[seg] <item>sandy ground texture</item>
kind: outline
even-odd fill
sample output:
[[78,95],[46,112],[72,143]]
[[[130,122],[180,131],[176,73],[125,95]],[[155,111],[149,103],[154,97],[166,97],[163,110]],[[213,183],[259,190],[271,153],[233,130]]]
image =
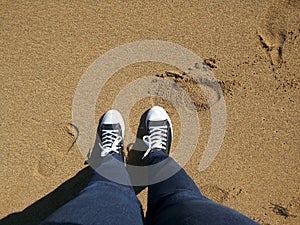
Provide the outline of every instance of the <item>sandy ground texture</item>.
[[[199,1],[10,1],[1,0],[0,5],[0,66],[1,82],[0,167],[0,224],[36,224],[75,195],[87,182],[92,172],[84,164],[84,159],[74,142],[77,132],[72,125],[72,102],[77,85],[86,70],[100,55],[122,44],[140,40],[162,40],[177,43],[189,49],[207,61],[209,68],[216,76],[223,91],[227,109],[226,134],[218,155],[211,165],[204,172],[198,172],[199,163],[210,133],[210,111],[197,88],[190,82],[181,77],[181,72],[170,66],[159,63],[140,63],[129,66],[117,72],[102,89],[97,102],[95,120],[111,107],[115,97],[127,84],[141,77],[147,77],[174,80],[191,95],[197,110],[201,126],[201,133],[196,150],[184,168],[206,196],[220,203],[235,209],[264,225],[271,224],[300,225],[299,111],[300,83],[300,4],[299,0],[237,1],[203,0]],[[174,146],[179,142],[181,124],[176,109],[168,102],[158,98],[150,97],[137,102],[131,110],[129,125],[136,133],[140,117],[147,109],[156,104],[165,106],[171,115],[175,127]],[[146,195],[145,191],[139,195],[145,209]],[[169,74],[176,71],[180,76]],[[126,140],[127,145],[135,140]],[[171,86],[166,92],[173,90]]]

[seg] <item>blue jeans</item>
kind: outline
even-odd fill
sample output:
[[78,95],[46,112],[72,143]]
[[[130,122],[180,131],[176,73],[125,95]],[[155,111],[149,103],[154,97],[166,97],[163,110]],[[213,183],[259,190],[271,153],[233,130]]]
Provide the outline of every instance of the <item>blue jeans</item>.
[[[96,173],[86,188],[75,198],[59,209],[42,223],[42,225],[57,225],[59,224],[70,225],[140,225],[144,224],[151,225],[164,225],[168,224],[173,225],[256,225],[258,224],[245,216],[227,207],[215,203],[203,196],[191,178],[186,173],[182,168],[175,175],[164,181],[148,186],[148,205],[146,219],[144,219],[140,203],[136,196],[133,188],[129,185],[122,185],[111,181]],[[121,177],[130,184],[130,179],[125,167],[119,164],[114,163],[114,158],[106,156],[97,170],[119,171],[116,175]],[[155,151],[149,154],[148,162],[152,165],[168,158],[167,163],[160,170],[168,169],[168,164],[174,166],[175,161],[161,151]]]

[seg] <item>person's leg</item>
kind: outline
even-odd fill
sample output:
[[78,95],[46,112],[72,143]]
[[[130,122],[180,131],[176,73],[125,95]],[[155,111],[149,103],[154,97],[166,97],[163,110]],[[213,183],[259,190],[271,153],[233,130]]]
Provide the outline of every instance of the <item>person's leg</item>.
[[[233,210],[215,203],[203,196],[191,178],[187,174],[172,158],[168,156],[172,140],[172,123],[166,111],[160,107],[156,106],[149,110],[146,119],[147,134],[142,138],[148,148],[143,157],[147,157],[149,170],[148,174],[149,178],[148,195],[148,204],[146,221],[148,225],[163,225],[167,224],[178,225],[236,225],[240,224],[247,225],[252,225],[257,224],[248,218]],[[169,174],[174,176],[166,176]],[[154,181],[162,181],[158,183]]]
[[[42,225],[75,224],[78,225],[98,225],[96,224],[103,225],[110,224],[119,225],[143,225],[143,219],[140,202],[138,200],[131,186],[123,185],[113,182],[106,178],[95,172],[88,186],[75,198],[59,209],[42,223]],[[115,154],[113,158],[110,154],[102,160],[100,167],[96,170],[102,171],[103,170],[110,170],[122,175],[124,180],[126,179],[130,182],[126,169],[121,167],[114,157],[120,157]]]
[[68,225],[111,225],[143,225],[143,219],[141,206],[132,187],[128,174],[124,165],[123,141],[125,130],[124,122],[120,113],[115,110],[109,110],[104,116],[98,127],[96,143],[92,153],[88,161],[93,168],[97,168],[96,171],[87,187],[74,199],[59,209],[42,223],[44,225],[54,225],[63,224]]
[[[183,169],[181,169],[176,174],[164,181],[148,186],[148,204],[146,221],[147,225],[161,225],[165,224],[180,225],[200,225],[204,224],[209,225],[255,225],[256,223],[245,216],[227,207],[217,204],[203,196],[193,181]],[[167,170],[174,167],[175,161],[165,153],[162,151],[154,151],[149,154],[148,162],[151,165],[158,163],[165,160],[165,164],[164,165],[159,173],[163,173],[163,170]]]

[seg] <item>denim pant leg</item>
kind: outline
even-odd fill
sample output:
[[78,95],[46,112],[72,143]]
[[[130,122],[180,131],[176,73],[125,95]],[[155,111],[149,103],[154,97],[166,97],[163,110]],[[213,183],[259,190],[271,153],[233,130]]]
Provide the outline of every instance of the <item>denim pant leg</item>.
[[[140,203],[136,196],[132,187],[128,185],[125,185],[110,181],[109,177],[104,177],[95,172],[91,180],[86,188],[80,192],[78,196],[63,206],[43,222],[42,225],[56,225],[60,224],[71,225],[138,225],[143,225],[143,217]],[[115,174],[123,179],[122,183],[126,182],[131,183],[126,169],[122,163],[115,163],[117,162],[115,158],[108,154],[102,161],[97,171],[109,171],[113,174]]]
[[[148,208],[146,220],[147,225],[163,225],[167,224],[178,225],[240,225],[256,225],[258,224],[245,216],[227,207],[215,203],[203,196],[193,181],[182,168],[176,174],[162,182],[151,185],[148,188]],[[167,170],[174,167],[175,161],[161,151],[156,151],[149,154],[148,163],[152,165],[162,161],[167,158],[165,166],[160,169]]]

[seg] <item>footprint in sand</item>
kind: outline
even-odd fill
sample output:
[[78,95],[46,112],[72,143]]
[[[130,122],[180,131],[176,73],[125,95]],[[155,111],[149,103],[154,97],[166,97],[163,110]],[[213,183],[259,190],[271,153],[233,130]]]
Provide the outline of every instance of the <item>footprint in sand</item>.
[[218,203],[222,203],[228,199],[229,197],[229,193],[226,191],[215,185],[205,185],[200,188],[201,192],[203,192],[205,196],[209,197],[212,200]]
[[47,134],[46,132],[45,149],[41,150],[41,154],[37,163],[35,172],[43,176],[48,177],[52,175],[56,170],[58,166],[58,161],[67,153],[72,149],[77,139],[78,135],[78,129],[73,125],[69,123],[63,124],[65,123],[60,123],[54,125],[50,127]]
[[57,167],[56,155],[53,152],[49,151],[46,151],[42,152],[36,168],[37,173],[43,176],[48,177],[52,175],[55,171]]
[[288,29],[289,16],[292,11],[298,8],[300,4],[299,4],[298,0],[287,0],[283,1],[277,0],[273,0],[270,6],[265,15],[262,19],[258,28],[257,33],[260,43],[263,49],[265,49],[267,55],[273,68],[280,68],[283,61],[283,47],[288,35],[287,29]]
[[71,150],[74,146],[78,137],[79,132],[76,126],[70,123],[58,123],[60,124],[56,124],[49,129],[46,139],[46,144],[48,149],[62,153],[67,153],[71,151]]

